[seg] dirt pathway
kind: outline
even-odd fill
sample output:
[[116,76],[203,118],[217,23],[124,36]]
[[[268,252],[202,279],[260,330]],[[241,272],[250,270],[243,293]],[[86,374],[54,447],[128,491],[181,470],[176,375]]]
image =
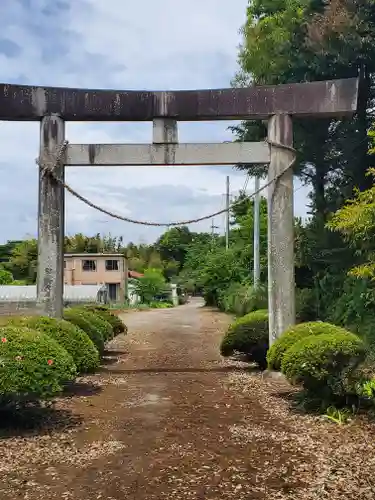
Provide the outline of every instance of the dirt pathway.
[[[237,499],[372,499],[375,483],[373,474],[366,475],[367,468],[374,470],[375,452],[371,442],[365,443],[373,430],[364,426],[342,429],[312,418],[292,415],[288,409],[288,403],[277,394],[288,389],[276,382],[265,382],[257,375],[246,373],[235,363],[223,363],[218,353],[218,345],[229,320],[227,316],[202,308],[198,301],[176,309],[129,313],[123,316],[129,328],[129,336],[116,338],[111,347],[111,355],[119,360],[111,364],[110,358],[100,374],[84,378],[70,397],[61,398],[57,406],[59,411],[47,418],[43,429],[21,437],[17,434],[5,436],[0,443],[0,498],[11,500],[70,499],[74,500],[165,499],[204,500]],[[366,460],[360,460],[359,450],[366,450]],[[66,411],[73,412],[67,420]]]

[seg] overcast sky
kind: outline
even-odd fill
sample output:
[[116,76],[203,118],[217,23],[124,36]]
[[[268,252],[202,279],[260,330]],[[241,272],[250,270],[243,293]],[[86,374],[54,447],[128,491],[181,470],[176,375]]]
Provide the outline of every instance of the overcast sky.
[[[237,67],[237,49],[240,42],[239,30],[245,19],[247,0],[191,0],[187,2],[172,0],[139,0],[135,2],[120,0],[0,0],[0,82],[21,84],[101,88],[161,90],[228,87]],[[162,221],[189,219],[224,208],[225,176],[231,176],[231,189],[235,195],[244,184],[245,176],[229,167],[156,167],[68,168],[67,180],[73,187],[96,203],[132,218]],[[0,122],[0,241],[37,235],[37,168],[34,162],[38,152],[38,123]],[[163,230],[127,224],[108,218],[67,195],[66,229],[68,235],[79,231],[90,235],[97,232],[123,236],[125,241],[152,242]],[[152,123],[97,124],[91,123],[68,123],[67,138],[70,142],[91,143],[152,142]],[[221,142],[232,138],[227,121],[179,124],[179,138],[181,142]],[[295,215],[305,215],[307,190],[296,181]],[[189,226],[193,230],[208,230],[210,222]],[[215,218],[215,224],[224,230],[224,216]],[[248,192],[252,191],[253,183],[248,183]]]

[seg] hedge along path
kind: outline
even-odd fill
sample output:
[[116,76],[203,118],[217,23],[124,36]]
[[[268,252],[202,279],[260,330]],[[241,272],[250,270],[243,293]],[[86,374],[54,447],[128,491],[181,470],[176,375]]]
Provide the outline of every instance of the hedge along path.
[[86,333],[69,321],[41,316],[32,316],[34,317],[17,318],[9,321],[10,324],[20,325],[41,331],[58,342],[72,357],[79,373],[84,373],[93,371],[97,369],[99,365],[99,354],[97,349],[92,341]]
[[55,340],[42,332],[17,325],[0,327],[0,403],[6,404],[23,401],[28,402],[52,397],[62,390],[64,383],[74,380],[76,375],[76,367],[70,354]]
[[260,368],[265,369],[267,365],[266,360],[266,356],[268,345],[269,330],[268,321],[268,310],[258,310],[249,313],[242,317],[236,319],[229,327],[221,342],[220,349],[221,354],[226,357],[231,356],[236,352],[245,354],[249,360],[256,363]]
[[100,327],[100,323],[95,315],[89,311],[84,310],[77,308],[66,308],[63,313],[63,318],[68,321],[84,331],[89,337],[92,341],[98,350],[101,355],[104,351],[104,347],[106,339],[104,335],[105,331]]
[[86,307],[75,306],[77,307],[65,309],[67,310],[69,309],[75,312],[80,314],[88,320],[91,326],[95,328],[100,334],[103,339],[104,343],[113,338],[114,334],[113,328],[110,323],[106,320],[96,311],[90,310]]
[[296,325],[290,328],[272,345],[267,354],[267,360],[270,369],[280,371],[283,358],[287,350],[291,347],[298,341],[308,337],[325,334],[330,334],[334,335],[339,334],[346,334],[349,332],[341,327],[320,321],[308,322]]
[[106,321],[112,326],[113,332],[115,336],[121,333],[127,333],[127,328],[123,321],[119,318],[106,307],[101,305],[90,304],[85,306],[85,309],[95,313],[100,317]]
[[81,426],[69,429],[46,431],[47,436],[21,437],[0,440],[0,452],[3,457],[0,467],[0,498],[14,500],[25,497],[29,500],[76,500],[119,499],[144,500],[232,500],[327,500],[372,500],[375,481],[373,472],[375,454],[372,436],[373,428],[355,424],[347,427],[336,426],[319,418],[303,417],[290,411],[286,399],[279,394],[291,393],[290,386],[264,380],[259,375],[243,370],[244,365],[231,361],[223,361],[219,354],[220,342],[231,320],[229,316],[199,306],[200,302],[193,301],[187,305],[172,309],[123,314],[130,330],[127,336],[120,335],[109,344],[109,348],[124,353],[117,364],[109,365],[102,372],[79,380],[80,384],[93,383],[98,385],[91,396],[87,394],[57,401],[57,410],[71,411],[82,419]]

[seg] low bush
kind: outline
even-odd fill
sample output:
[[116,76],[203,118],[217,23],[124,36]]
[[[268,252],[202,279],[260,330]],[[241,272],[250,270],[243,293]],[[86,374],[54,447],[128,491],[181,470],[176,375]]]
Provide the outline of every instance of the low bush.
[[283,357],[290,347],[300,340],[312,336],[325,334],[348,333],[343,328],[324,322],[309,322],[296,325],[290,328],[272,345],[268,351],[267,356],[268,367],[273,370],[280,370]]
[[219,301],[219,308],[227,312],[231,312],[240,317],[254,311],[266,309],[268,305],[267,289],[262,285],[256,288],[249,284],[232,283],[225,291],[220,294]]
[[114,336],[114,332],[113,328],[109,322],[103,319],[99,313],[91,310],[91,311],[84,307],[76,307],[73,309],[82,311],[87,317],[92,325],[93,325],[101,332],[104,342],[111,340]]
[[172,303],[164,301],[153,301],[149,303],[150,308],[160,309],[173,308],[174,306]]
[[93,342],[95,346],[98,350],[100,354],[103,353],[105,341],[102,330],[98,325],[95,314],[89,311],[79,308],[66,308],[63,315],[64,319],[70,322],[74,325],[83,330]]
[[234,312],[235,305],[235,301],[238,294],[240,294],[242,289],[244,285],[234,282],[229,285],[229,287],[219,292],[218,297],[218,306],[220,310],[227,312]]
[[347,380],[351,378],[356,369],[365,357],[366,351],[364,343],[358,336],[349,332],[343,333],[330,333],[308,337],[300,340],[290,347],[284,355],[281,364],[281,370],[292,384],[301,384],[308,393],[317,395],[323,400],[329,400],[335,396],[345,396],[347,392],[345,385]]
[[78,372],[82,373],[94,371],[99,365],[99,354],[97,349],[92,341],[85,332],[70,322],[62,319],[58,319],[40,316],[18,318],[10,323],[18,324],[25,327],[40,331],[46,334],[57,341],[72,357],[76,365]]
[[49,399],[61,391],[64,384],[73,380],[76,375],[76,367],[72,358],[63,347],[58,344],[54,339],[41,332],[19,326],[6,326],[0,328],[0,400],[1,404],[18,403]]
[[261,369],[266,368],[266,354],[268,347],[268,338],[269,334],[268,327],[268,310],[258,310],[240,318],[232,323],[222,341],[220,348],[221,354],[225,357],[230,356],[236,352],[242,353],[246,355],[248,359],[257,363]]
[[125,334],[127,333],[127,329],[126,325],[122,322],[120,318],[111,312],[106,306],[96,305],[87,305],[84,307],[90,311],[94,312],[98,315],[104,320],[108,322],[112,326],[114,337],[122,333]]

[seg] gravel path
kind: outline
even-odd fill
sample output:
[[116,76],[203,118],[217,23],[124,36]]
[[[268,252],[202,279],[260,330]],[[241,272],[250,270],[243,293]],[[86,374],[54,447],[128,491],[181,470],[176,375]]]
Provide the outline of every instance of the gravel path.
[[100,373],[83,378],[57,403],[56,410],[43,415],[41,428],[20,429],[2,422],[0,449],[0,498],[6,500],[26,499],[119,500],[188,499],[195,500],[247,499],[288,500],[366,500],[375,497],[375,450],[373,439],[375,427],[361,422],[346,426],[337,426],[316,417],[303,417],[291,412],[285,396],[291,389],[282,381],[264,380],[260,375],[246,371],[240,363],[223,361],[218,354],[218,345],[229,320],[227,316],[202,307],[198,300],[180,308],[123,314],[123,318],[129,328],[129,336],[116,338],[110,346],[109,355]]

